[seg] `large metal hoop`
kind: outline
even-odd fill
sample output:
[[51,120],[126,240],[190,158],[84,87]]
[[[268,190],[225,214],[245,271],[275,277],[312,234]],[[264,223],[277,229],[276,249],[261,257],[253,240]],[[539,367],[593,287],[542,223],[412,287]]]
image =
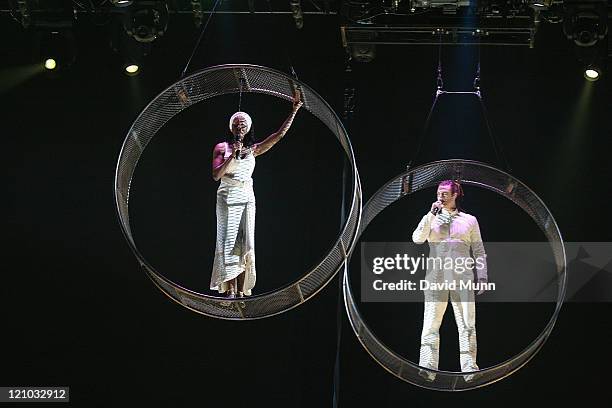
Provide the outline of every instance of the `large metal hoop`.
[[[129,245],[143,268],[159,289],[174,301],[189,309],[208,316],[224,319],[241,320],[264,318],[284,312],[305,302],[322,289],[345,264],[355,244],[362,210],[361,188],[354,155],[348,136],[340,120],[328,103],[307,85],[279,71],[261,66],[237,64],[216,66],[201,70],[171,85],[151,101],[133,123],[124,141],[117,163],[115,177],[115,201],[121,228]],[[278,290],[256,296],[234,300],[205,295],[183,287],[157,272],[139,251],[131,232],[128,207],[130,186],[136,166],[147,145],[167,121],[188,107],[221,95],[240,92],[260,93],[291,101],[295,86],[300,88],[304,102],[303,107],[326,125],[341,144],[350,167],[351,195],[345,223],[336,241],[322,261],[296,281]]]
[[441,181],[448,179],[460,180],[462,184],[488,189],[512,201],[523,209],[536,223],[543,232],[550,243],[556,266],[558,286],[557,298],[555,310],[544,329],[533,342],[515,356],[495,366],[469,373],[433,370],[421,367],[396,353],[380,341],[365,322],[358,309],[351,290],[349,273],[344,273],[343,290],[345,305],[351,325],[361,344],[372,357],[376,361],[389,372],[403,380],[421,387],[444,391],[460,391],[485,386],[508,376],[526,364],[540,349],[550,334],[560,311],[564,299],[566,287],[566,255],[560,231],[552,215],[541,199],[524,184],[512,176],[489,165],[480,162],[457,159],[429,163],[407,171],[390,180],[369,199],[364,208],[359,236],[377,215],[392,203],[419,190],[435,186]]

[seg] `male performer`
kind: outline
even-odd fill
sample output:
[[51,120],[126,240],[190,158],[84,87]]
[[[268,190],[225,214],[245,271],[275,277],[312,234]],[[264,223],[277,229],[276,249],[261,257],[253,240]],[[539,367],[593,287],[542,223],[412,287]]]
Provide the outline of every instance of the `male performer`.
[[[477,344],[476,340],[474,290],[460,289],[460,283],[473,283],[473,272],[471,268],[449,267],[438,262],[428,262],[425,280],[429,283],[448,283],[455,282],[456,289],[437,289],[443,286],[438,285],[436,289],[424,289],[424,315],[421,341],[419,366],[437,370],[439,357],[439,329],[448,303],[449,293],[459,334],[460,362],[462,372],[479,371],[476,361]],[[469,259],[471,247],[479,285],[487,285],[487,276],[486,257],[477,218],[462,211],[459,205],[463,192],[460,184],[452,180],[447,180],[440,183],[437,190],[437,201],[432,204],[430,212],[424,216],[413,234],[413,242],[420,244],[428,240],[430,248],[429,258],[444,260],[449,258],[455,261],[459,258]],[[435,375],[423,371],[422,375],[428,380],[435,380]],[[471,374],[466,380],[474,379]],[[482,288],[477,294],[483,293]]]

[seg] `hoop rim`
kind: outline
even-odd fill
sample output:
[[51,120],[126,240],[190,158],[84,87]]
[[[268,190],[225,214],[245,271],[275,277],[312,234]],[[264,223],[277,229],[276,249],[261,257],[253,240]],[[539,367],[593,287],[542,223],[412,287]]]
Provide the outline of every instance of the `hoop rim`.
[[[392,185],[421,170],[432,167],[450,165],[469,165],[487,169],[501,174],[526,189],[529,194],[534,197],[546,212],[554,226],[558,236],[563,262],[562,272],[558,273],[558,282],[560,286],[554,311],[540,334],[519,352],[515,355],[490,367],[470,372],[461,372],[441,370],[436,370],[420,366],[395,352],[377,337],[365,321],[356,304],[350,285],[350,274],[346,270],[343,277],[343,292],[344,302],[350,324],[361,345],[372,358],[387,371],[402,380],[423,388],[441,391],[465,391],[486,386],[498,381],[517,371],[530,361],[544,345],[553,328],[562,307],[566,291],[567,277],[567,261],[565,248],[560,230],[549,209],[537,194],[519,179],[489,164],[473,160],[453,159],[447,159],[422,164],[413,168],[410,168],[389,180],[370,197],[364,206],[361,226],[357,240],[358,242],[370,222],[389,205],[415,192],[429,187],[424,187],[408,192],[404,192],[386,205],[372,217],[368,219],[367,215],[376,198],[382,194]],[[375,356],[360,334],[363,329],[367,330],[380,347],[397,360],[415,369],[436,375],[440,374],[447,377],[454,377],[456,386],[457,379],[466,377],[471,374],[483,376],[498,370],[507,365],[527,355],[526,359],[519,365],[490,380],[475,384],[469,387],[454,389],[435,386],[435,382],[413,382],[401,376],[383,363]],[[500,191],[484,183],[478,183],[471,181],[459,180],[461,184],[487,189],[505,197]],[[352,315],[356,315],[360,328],[357,323]],[[519,204],[511,200],[524,210]],[[541,227],[535,219],[536,224]]]
[[[251,320],[273,316],[294,308],[312,298],[328,284],[348,260],[355,246],[361,221],[362,205],[360,180],[353,150],[347,131],[338,116],[325,99],[303,82],[273,68],[250,64],[223,64],[200,69],[168,86],[154,97],[139,114],[130,127],[121,147],[115,168],[114,187],[115,209],[123,235],[136,258],[149,277],[164,294],[184,307],[206,316],[230,320]],[[347,210],[347,215],[337,237],[325,255],[301,276],[279,288],[245,298],[231,299],[204,294],[182,286],[157,271],[147,260],[137,247],[131,232],[129,221],[129,195],[132,181],[139,159],[144,152],[147,144],[170,119],[191,106],[225,94],[246,93],[259,93],[287,100],[293,100],[291,96],[269,89],[243,89],[241,81],[237,89],[225,89],[220,93],[181,107],[157,129],[143,147],[136,139],[131,139],[136,125],[142,121],[154,104],[162,98],[176,93],[178,89],[185,90],[185,85],[207,74],[228,70],[233,71],[240,70],[245,76],[247,72],[262,73],[281,78],[289,83],[291,88],[299,87],[302,91],[303,107],[320,120],[335,135],[348,159],[351,174],[348,179],[352,184],[351,189],[350,206]],[[278,308],[274,311],[244,317],[241,307],[291,290],[296,287],[302,301]],[[168,285],[176,291],[179,298],[187,296],[207,301],[212,304],[229,303],[231,309],[239,312],[237,316],[228,316],[221,314],[209,313],[191,307],[170,294],[162,285]],[[301,295],[300,285],[310,277],[312,273],[324,267],[327,260],[338,251],[342,254],[340,262],[316,289],[306,296]],[[120,180],[121,166],[124,162],[127,147],[131,140],[135,140],[141,152],[135,160],[127,181],[126,193],[124,198],[120,190]],[[329,115],[337,131],[310,110],[316,108],[320,108]],[[125,201],[125,215],[121,212]],[[310,100],[315,106],[309,106]]]

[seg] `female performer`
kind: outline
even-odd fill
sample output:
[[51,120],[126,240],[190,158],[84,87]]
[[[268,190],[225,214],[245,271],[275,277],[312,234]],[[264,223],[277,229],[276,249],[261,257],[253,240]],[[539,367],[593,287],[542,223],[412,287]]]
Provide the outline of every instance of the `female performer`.
[[230,298],[249,296],[256,280],[254,245],[255,203],[252,175],[255,165],[255,157],[265,153],[281,139],[289,129],[296,114],[302,105],[300,91],[295,91],[292,111],[278,131],[272,134],[259,143],[254,143],[253,136],[249,134],[252,124],[251,116],[244,112],[237,112],[230,117],[229,126],[232,135],[231,140],[217,144],[214,148],[212,162],[212,176],[215,181],[221,180],[217,192],[216,210],[217,222],[217,231],[216,248],[210,286],[211,290],[216,290]]

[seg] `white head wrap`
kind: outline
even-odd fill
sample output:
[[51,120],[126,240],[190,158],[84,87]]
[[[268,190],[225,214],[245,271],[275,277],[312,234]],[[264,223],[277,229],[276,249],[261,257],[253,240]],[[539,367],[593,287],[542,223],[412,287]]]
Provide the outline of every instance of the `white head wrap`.
[[232,129],[232,125],[235,118],[240,117],[244,118],[246,120],[247,124],[247,134],[250,129],[252,124],[252,120],[250,116],[247,113],[239,111],[239,112],[234,113],[231,117],[229,121],[229,126],[230,132]]

